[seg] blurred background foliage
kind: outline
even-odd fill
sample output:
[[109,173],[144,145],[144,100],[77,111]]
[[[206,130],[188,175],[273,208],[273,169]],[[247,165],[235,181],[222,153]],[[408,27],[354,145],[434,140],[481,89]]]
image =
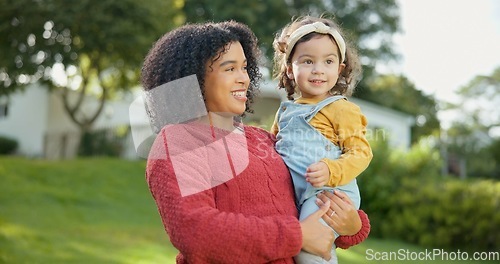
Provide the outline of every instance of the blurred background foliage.
[[473,179],[461,180],[454,177],[441,175],[442,160],[439,151],[430,147],[428,143],[423,141],[413,145],[410,151],[406,152],[395,151],[388,146],[387,142],[382,140],[372,143],[374,157],[369,167],[358,177],[362,200],[362,207],[370,217],[372,225],[372,235],[376,237],[396,238],[430,248],[460,249],[467,251],[496,251],[500,246],[500,196],[500,181],[488,179]]
[[[500,141],[499,134],[500,67],[488,76],[478,76],[459,90],[460,102],[455,104],[437,102],[433,96],[424,94],[405,76],[380,73],[376,65],[398,61],[399,56],[393,49],[392,36],[400,30],[398,6],[394,0],[369,1],[361,0],[278,0],[274,1],[170,0],[86,0],[76,1],[54,0],[0,0],[0,97],[7,97],[26,88],[29,83],[41,82],[64,99],[66,112],[92,143],[86,143],[80,154],[116,156],[121,147],[103,132],[89,132],[107,101],[112,99],[118,91],[128,91],[137,86],[142,60],[154,41],[166,32],[182,24],[232,19],[248,24],[258,37],[265,55],[264,66],[271,69],[272,41],[277,31],[295,16],[304,14],[331,15],[346,29],[348,36],[357,45],[363,63],[364,75],[354,96],[413,115],[417,121],[412,133],[413,147],[407,152],[400,152],[389,147],[385,141],[373,142],[374,159],[369,168],[359,177],[363,200],[362,208],[367,211],[372,222],[372,237],[388,239],[396,238],[426,247],[487,251],[500,249],[500,183]],[[146,233],[148,237],[165,237],[157,215],[150,215],[154,209],[145,185],[127,199],[114,192],[127,193],[139,183],[123,181],[133,173],[143,175],[143,163],[137,163],[134,168],[128,167],[129,161],[108,160],[98,164],[86,160],[57,163],[1,158],[0,175],[2,179],[11,178],[2,185],[0,213],[0,259],[8,263],[9,255],[2,251],[6,249],[14,252],[35,251],[34,259],[55,253],[51,243],[66,236],[55,231],[76,232],[75,237],[84,239],[86,245],[103,245],[111,241],[114,245],[123,246],[123,240],[134,246],[133,239],[114,239],[122,230],[108,229],[118,223],[131,228],[127,234]],[[447,128],[439,122],[438,111],[459,111],[463,116]],[[102,102],[93,113],[82,113],[80,107],[87,94],[95,95]],[[91,254],[107,255],[95,247],[85,249],[69,242],[61,248]],[[139,206],[122,211],[123,215],[109,216],[123,200],[138,202]],[[8,138],[0,138],[2,154],[11,153],[18,143]],[[119,189],[108,190],[95,187],[103,179],[111,180]],[[101,208],[92,215],[87,212],[70,211],[78,207]],[[51,181],[59,189],[42,190],[42,181]],[[147,218],[140,218],[136,209],[148,205]],[[95,238],[85,235],[89,226],[98,228],[92,231],[102,235]],[[68,99],[68,91],[76,91],[81,95],[75,102]],[[30,198],[33,192],[39,192],[42,198]],[[144,230],[151,222],[155,222],[153,230]],[[80,174],[87,170],[97,178]],[[4,186],[26,186],[24,190]],[[22,230],[23,226],[32,226],[34,230]],[[129,263],[110,259],[110,263]],[[71,190],[84,193],[77,197]],[[30,248],[33,242],[38,248]],[[53,208],[44,210],[44,205]]]
[[[384,85],[374,88],[373,83],[379,77],[375,68],[377,64],[397,59],[399,55],[393,49],[392,36],[400,30],[398,7],[394,0],[375,1],[353,0],[322,1],[318,0],[272,1],[250,1],[236,0],[230,2],[219,0],[210,1],[198,0],[147,0],[141,1],[85,0],[72,3],[62,0],[1,0],[5,7],[0,12],[0,34],[5,37],[0,39],[0,65],[0,97],[24,88],[28,83],[41,82],[48,85],[49,89],[59,91],[65,103],[65,110],[82,132],[90,131],[94,122],[101,113],[106,101],[113,97],[117,90],[129,90],[137,85],[141,62],[153,42],[166,32],[184,23],[191,23],[232,19],[248,24],[257,35],[265,55],[264,62],[268,69],[272,69],[272,41],[278,30],[297,16],[305,14],[325,15],[335,18],[345,29],[347,37],[358,47],[363,65],[364,74],[355,96],[390,107],[399,104],[399,109],[412,114],[417,113],[420,108],[435,109],[435,102],[416,90],[408,80],[401,82],[396,90]],[[97,95],[101,103],[93,113],[82,113],[81,108],[85,93]],[[421,98],[419,108],[403,107],[405,103],[398,94],[398,90],[411,91],[413,99]],[[437,127],[435,122],[428,122],[415,129],[425,131],[417,134],[428,134]],[[68,90],[78,91],[81,95],[75,103],[69,99]],[[436,113],[428,110],[428,120],[434,120]],[[56,73],[63,78],[55,78]]]

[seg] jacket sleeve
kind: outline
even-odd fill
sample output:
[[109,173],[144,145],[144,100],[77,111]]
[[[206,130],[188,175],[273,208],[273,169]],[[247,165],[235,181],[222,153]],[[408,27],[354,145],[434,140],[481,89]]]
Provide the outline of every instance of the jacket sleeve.
[[172,164],[171,159],[150,159],[147,164],[146,175],[149,187],[158,208],[163,223],[172,243],[189,263],[243,263],[247,262],[262,263],[284,258],[290,258],[300,251],[302,240],[301,230],[299,221],[293,216],[281,216],[259,217],[237,213],[220,211],[216,207],[214,191],[210,189],[182,197]]
[[369,219],[366,213],[362,210],[358,210],[358,213],[360,217],[362,224],[361,229],[355,234],[351,236],[339,236],[335,241],[335,245],[339,248],[346,249],[352,246],[359,244],[365,240],[368,236],[371,228]]
[[335,111],[329,118],[338,136],[339,147],[343,150],[338,160],[325,159],[321,159],[327,164],[330,171],[330,179],[328,185],[334,187],[340,185],[344,185],[351,181],[367,168],[373,156],[371,148],[368,141],[365,136],[367,123],[366,117],[362,114],[360,108],[356,105],[350,102],[342,100],[335,104]]

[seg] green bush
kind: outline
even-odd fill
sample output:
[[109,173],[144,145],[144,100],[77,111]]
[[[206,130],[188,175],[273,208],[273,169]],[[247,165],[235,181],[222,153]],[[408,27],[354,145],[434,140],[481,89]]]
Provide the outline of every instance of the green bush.
[[114,129],[109,129],[97,130],[83,133],[81,139],[79,148],[78,155],[83,157],[92,156],[99,156],[120,157],[124,149],[125,140],[131,128],[123,126],[124,127],[118,127]]
[[373,235],[382,236],[382,228],[389,214],[394,212],[394,207],[392,203],[400,199],[408,199],[406,196],[412,197],[412,193],[395,194],[401,190],[404,183],[413,179],[424,182],[438,178],[441,164],[439,157],[435,151],[422,144],[415,145],[409,152],[396,151],[390,148],[386,141],[376,141],[371,143],[372,148],[374,155],[373,159],[368,168],[358,177],[362,200],[362,208],[369,213],[370,219],[374,224],[371,231]]
[[0,155],[5,155],[14,153],[18,146],[18,142],[15,140],[7,137],[1,136],[0,137]]
[[[500,245],[500,218],[498,214],[500,210],[500,183],[486,180],[464,181],[449,179],[441,182],[420,183],[416,181],[410,181],[403,185],[401,191],[395,192],[398,196],[389,203],[394,207],[389,209],[391,213],[387,223],[382,224],[382,236],[394,235],[399,238],[427,247],[471,250],[497,250]],[[396,222],[396,226],[389,223]]]
[[439,174],[441,163],[436,151],[429,148],[422,144],[414,146],[408,153],[392,152],[385,142],[373,144],[374,158],[370,166],[360,177],[360,188],[363,202],[362,207],[369,215],[372,225],[372,235],[385,238],[396,238],[428,247],[451,249],[476,250],[497,250],[500,246],[500,213],[500,182],[491,180],[475,180],[463,181],[444,177]]

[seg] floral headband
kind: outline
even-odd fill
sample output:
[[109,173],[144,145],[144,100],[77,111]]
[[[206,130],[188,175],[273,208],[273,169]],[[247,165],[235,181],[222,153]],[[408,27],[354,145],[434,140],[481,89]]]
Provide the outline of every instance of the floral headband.
[[286,56],[286,60],[288,61],[290,53],[295,45],[299,39],[308,34],[314,32],[322,34],[328,34],[332,36],[336,42],[339,48],[340,52],[340,60],[341,64],[344,61],[345,57],[346,48],[345,41],[337,30],[333,28],[328,26],[321,22],[315,22],[315,23],[304,25],[300,27],[293,32],[288,39],[287,43]]

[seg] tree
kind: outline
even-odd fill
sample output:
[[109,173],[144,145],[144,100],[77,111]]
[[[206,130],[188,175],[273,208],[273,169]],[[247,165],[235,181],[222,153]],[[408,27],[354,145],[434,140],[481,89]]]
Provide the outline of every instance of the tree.
[[496,138],[489,147],[488,150],[488,151],[491,155],[493,162],[493,163],[495,167],[492,171],[492,173],[493,177],[499,180],[500,180],[500,138]]
[[[272,42],[277,31],[297,16],[306,14],[319,15],[323,14],[332,15],[340,23],[349,39],[357,46],[363,66],[363,78],[359,84],[354,96],[415,115],[420,121],[415,129],[413,136],[414,141],[422,135],[430,134],[438,125],[434,100],[422,94],[404,76],[393,77],[392,84],[389,78],[377,79],[375,68],[376,64],[400,58],[393,50],[392,35],[399,31],[399,8],[394,0],[373,1],[355,0],[295,0],[291,1],[285,0],[268,1],[260,0],[253,1],[233,0],[229,6],[226,1],[216,0],[212,1],[194,0],[185,0],[182,8],[187,22],[199,22],[209,20],[218,21],[232,19],[248,24],[255,32],[261,43],[261,47],[267,57],[268,68],[272,68],[271,64],[273,55]],[[384,100],[387,96],[391,96],[390,103]],[[390,86],[383,88],[384,82]],[[417,97],[419,101],[412,101]]]
[[455,109],[460,111],[464,114],[461,122],[469,123],[477,127],[484,127],[488,133],[492,129],[500,127],[500,108],[497,106],[500,105],[500,67],[497,67],[489,76],[481,75],[477,76],[466,85],[460,88],[458,92],[460,99],[459,103],[450,106],[451,109]]
[[[168,29],[177,25],[173,22],[175,9],[170,1],[154,0],[139,1],[131,0],[85,0],[79,1],[51,0],[1,0],[4,2],[0,11],[0,21],[3,21],[0,27],[0,66],[0,96],[4,96],[23,88],[28,83],[39,82],[45,84],[51,90],[60,92],[65,109],[71,119],[81,130],[84,134],[90,130],[94,122],[102,111],[106,101],[118,90],[126,90],[138,84],[139,69],[142,61],[152,42]],[[92,113],[80,111],[86,96],[93,92],[99,99],[99,103]],[[77,100],[70,100],[71,90],[78,93]]]
[[420,137],[430,135],[439,130],[440,125],[437,116],[437,106],[434,98],[423,94],[422,91],[418,90],[412,82],[402,75],[381,75],[374,79],[370,85],[370,90],[364,93],[368,100],[387,107],[413,115],[416,120],[416,125],[412,130],[412,142],[417,142]]
[[242,22],[250,26],[260,41],[269,63],[272,61],[272,42],[277,31],[289,22],[295,16],[307,14],[317,15],[326,14],[333,15],[353,41],[358,46],[365,68],[366,74],[370,75],[376,62],[396,58],[391,43],[391,36],[399,30],[399,10],[394,0],[375,1],[353,0],[333,0],[329,1],[319,0],[278,0],[274,1],[258,0],[253,1],[239,0],[233,0],[229,5],[227,1],[217,0],[210,1],[198,0],[184,0],[183,11],[187,22],[198,22],[210,20],[219,21],[231,19]]
[[474,127],[470,124],[459,122],[455,122],[446,132],[446,141],[445,141],[448,160],[448,173],[458,176],[462,179],[469,177],[498,178],[495,174],[495,171],[498,170],[494,156],[493,141],[485,132],[485,130],[479,127]]
[[462,178],[469,177],[480,177],[499,178],[498,173],[500,170],[499,162],[500,158],[498,148],[500,141],[500,137],[495,138],[493,131],[500,128],[500,110],[498,106],[500,103],[500,66],[488,76],[481,75],[474,78],[466,85],[460,88],[457,93],[459,96],[459,102],[454,104],[449,103],[446,109],[460,113],[460,119],[454,120],[451,126],[447,131],[446,148],[448,153],[450,173],[458,175]]
[[414,115],[417,120],[417,126],[413,128],[412,141],[416,142],[421,136],[431,134],[439,128],[439,122],[437,118],[436,101],[431,97],[425,95],[420,91],[404,76],[377,76],[375,69],[375,64],[398,59],[398,55],[394,52],[392,42],[392,35],[399,31],[399,8],[394,0],[375,1],[353,0],[333,0],[329,1],[319,0],[267,1],[259,0],[255,1],[233,0],[231,6],[224,1],[185,0],[183,11],[187,22],[199,22],[209,20],[218,21],[232,19],[248,24],[255,32],[270,63],[273,55],[272,42],[277,31],[290,21],[293,17],[306,14],[319,15],[323,14],[332,15],[340,23],[348,37],[357,46],[363,66],[363,78],[353,96]]

